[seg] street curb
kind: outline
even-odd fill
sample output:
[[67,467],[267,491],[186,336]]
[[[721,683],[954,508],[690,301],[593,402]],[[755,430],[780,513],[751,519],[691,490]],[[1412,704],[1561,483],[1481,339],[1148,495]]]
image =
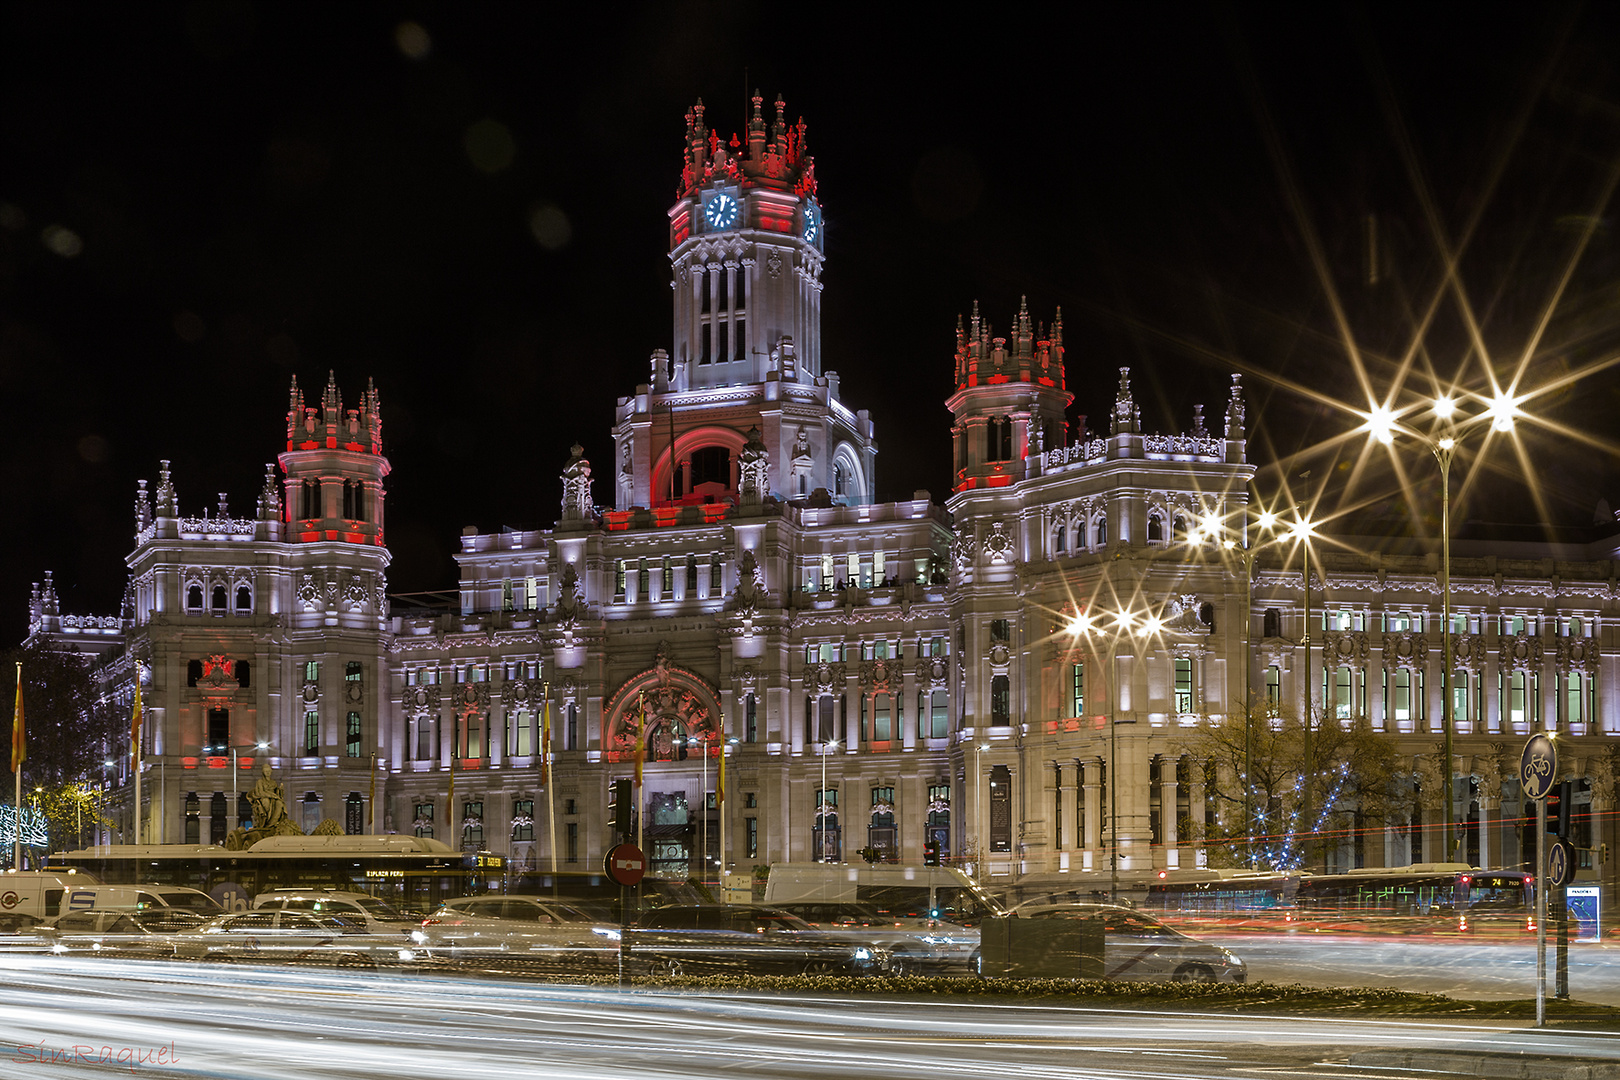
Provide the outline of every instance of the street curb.
[[1590,1058],[1549,1058],[1509,1052],[1471,1052],[1441,1049],[1412,1049],[1398,1050],[1379,1049],[1358,1052],[1350,1055],[1350,1065],[1403,1069],[1430,1074],[1439,1073],[1481,1078],[1486,1080],[1620,1080],[1620,1062]]

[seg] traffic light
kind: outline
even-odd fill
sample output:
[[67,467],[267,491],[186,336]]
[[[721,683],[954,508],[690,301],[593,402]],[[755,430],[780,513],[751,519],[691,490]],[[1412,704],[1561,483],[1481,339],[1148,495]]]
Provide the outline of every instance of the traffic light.
[[1567,781],[1555,785],[1548,791],[1545,801],[1545,828],[1547,832],[1562,838],[1567,836],[1569,821],[1569,810],[1571,802],[1571,785]]
[[630,833],[633,829],[633,805],[631,792],[632,784],[629,779],[618,779],[613,782],[612,797],[612,809],[615,832],[622,835]]
[[1557,824],[1556,832],[1559,838],[1567,840],[1571,838],[1571,814],[1573,807],[1574,781],[1565,781],[1558,786],[1558,802],[1556,818]]
[[937,844],[933,842],[926,842],[924,846],[924,865],[931,866],[935,866],[939,865],[939,849]]

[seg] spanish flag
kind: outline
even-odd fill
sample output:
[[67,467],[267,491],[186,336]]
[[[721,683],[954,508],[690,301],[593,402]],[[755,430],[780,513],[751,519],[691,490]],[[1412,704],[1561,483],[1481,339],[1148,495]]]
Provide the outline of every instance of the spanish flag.
[[644,693],[641,699],[641,707],[634,754],[634,784],[638,789],[643,781],[643,764],[645,749],[645,737],[647,722],[645,699]]
[[550,703],[549,698],[544,702],[540,746],[541,769],[540,773],[542,786],[549,785],[549,758],[551,737],[550,718]]
[[139,664],[135,668],[135,689],[131,727],[131,747],[132,759],[139,759],[139,749],[143,719],[143,709],[142,705]]
[[21,662],[17,662],[17,681],[11,749],[12,753],[11,766],[14,773],[19,773],[26,756],[26,741],[25,737],[22,668]]

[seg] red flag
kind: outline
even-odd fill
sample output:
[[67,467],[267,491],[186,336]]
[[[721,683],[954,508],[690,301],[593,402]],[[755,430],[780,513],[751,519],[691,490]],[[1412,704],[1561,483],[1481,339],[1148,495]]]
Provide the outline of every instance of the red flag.
[[26,747],[21,662],[17,666],[17,683],[12,736],[12,753],[11,766],[14,773],[18,773],[26,757]]
[[549,785],[549,750],[551,737],[550,732],[550,703],[548,698],[544,704],[540,746],[541,768],[541,786]]
[[135,691],[132,715],[131,736],[132,758],[138,759],[143,717],[139,665],[135,669]]

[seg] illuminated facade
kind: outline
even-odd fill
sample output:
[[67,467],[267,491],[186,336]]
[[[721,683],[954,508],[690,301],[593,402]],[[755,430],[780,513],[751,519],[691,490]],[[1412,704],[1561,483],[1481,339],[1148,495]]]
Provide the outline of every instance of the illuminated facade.
[[[351,831],[413,832],[509,854],[521,865],[595,871],[606,848],[611,781],[632,775],[638,729],[645,717],[644,833],[655,873],[686,876],[721,859],[732,869],[876,849],[881,857],[920,863],[927,846],[996,880],[1040,873],[1103,878],[1116,845],[1124,871],[1203,864],[1203,829],[1238,811],[1211,798],[1206,767],[1188,748],[1191,726],[1242,701],[1304,702],[1301,568],[1252,532],[1244,397],[1236,376],[1209,420],[1199,406],[1181,434],[1146,434],[1125,367],[1093,374],[1086,393],[1117,384],[1104,435],[1072,423],[1060,316],[1043,328],[1021,307],[1003,338],[975,311],[957,332],[951,413],[954,482],[948,501],[873,502],[877,442],[868,413],[844,405],[819,332],[825,228],[804,126],[755,102],[745,137],[722,142],[693,108],[669,237],[673,295],[671,347],[653,352],[648,381],[616,403],[612,465],[600,476],[577,445],[562,467],[564,498],[554,529],[462,535],[455,601],[436,606],[385,596],[384,478],[378,394],[347,411],[332,383],[312,410],[294,385],[279,476],[267,475],[255,517],[184,516],[166,465],[151,496],[141,484],[127,610],[112,620],[61,616],[50,580],[33,597],[33,633],[98,644],[110,691],[127,701],[134,659],[147,670],[145,784],[153,840],[220,839],[239,822],[230,752],[243,774],[267,756],[307,825],[328,817]],[[1524,839],[1514,777],[1522,738],[1542,721],[1562,733],[1590,850],[1612,842],[1618,707],[1616,539],[1579,547],[1454,545],[1456,816],[1469,862],[1518,866]],[[1434,554],[1352,542],[1313,565],[1312,681],[1324,723],[1363,714],[1395,741],[1421,795],[1421,819],[1333,842],[1318,861],[1334,867],[1439,861],[1440,591]],[[541,736],[550,703],[551,790],[542,785]],[[1118,611],[1153,620],[1147,635],[1102,620]],[[716,806],[720,754],[728,749],[725,802]],[[1068,633],[1079,614],[1098,619],[1098,633]]]

